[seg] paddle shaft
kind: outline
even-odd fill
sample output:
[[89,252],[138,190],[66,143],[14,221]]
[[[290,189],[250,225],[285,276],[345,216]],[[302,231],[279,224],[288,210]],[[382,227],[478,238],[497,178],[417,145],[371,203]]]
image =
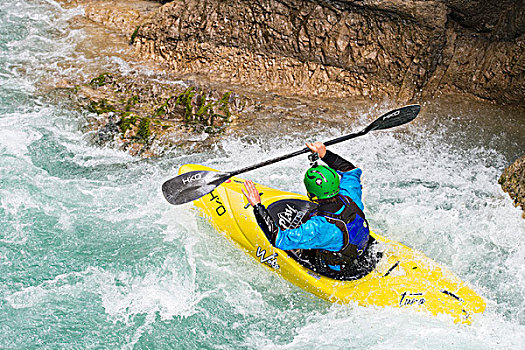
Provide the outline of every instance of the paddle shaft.
[[[175,177],[165,182],[162,187],[163,193],[168,202],[175,205],[189,202],[197,199],[211,192],[222,183],[234,176],[306,153],[311,151],[306,147],[298,151],[275,158],[228,173],[224,172],[208,171],[192,171]],[[338,143],[364,135],[373,130],[382,130],[387,129],[407,123],[414,119],[418,114],[420,110],[420,105],[410,105],[388,112],[373,122],[366,128],[359,132],[339,137],[325,142],[325,146],[329,146]]]
[[[307,153],[312,151],[306,147],[302,149],[295,152],[278,157],[256,164],[247,167],[228,173],[229,177],[231,177],[253,170],[291,158]],[[354,138],[364,135],[368,132],[366,129],[356,133],[346,135],[323,143],[325,146],[329,146],[338,143]]]

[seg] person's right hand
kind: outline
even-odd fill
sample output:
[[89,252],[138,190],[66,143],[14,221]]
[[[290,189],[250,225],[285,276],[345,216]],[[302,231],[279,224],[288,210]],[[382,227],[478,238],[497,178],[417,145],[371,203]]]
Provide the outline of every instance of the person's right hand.
[[248,180],[244,182],[245,188],[242,188],[242,191],[246,197],[250,205],[254,206],[262,202],[261,201],[261,200],[259,192],[256,188],[254,183],[252,181]]
[[321,159],[326,155],[326,147],[323,143],[318,141],[319,142],[310,143],[306,143],[306,145],[312,152],[317,153]]

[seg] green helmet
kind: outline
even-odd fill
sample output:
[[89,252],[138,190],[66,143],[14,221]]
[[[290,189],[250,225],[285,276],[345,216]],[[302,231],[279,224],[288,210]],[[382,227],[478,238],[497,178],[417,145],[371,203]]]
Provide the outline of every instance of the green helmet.
[[340,179],[338,174],[328,166],[316,165],[307,170],[304,179],[304,183],[309,197],[313,200],[330,198],[336,196],[339,192]]

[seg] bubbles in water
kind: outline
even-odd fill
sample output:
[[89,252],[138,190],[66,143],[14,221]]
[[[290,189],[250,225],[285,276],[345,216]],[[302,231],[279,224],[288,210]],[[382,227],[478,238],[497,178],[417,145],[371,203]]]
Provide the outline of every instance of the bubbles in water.
[[[284,281],[245,254],[216,231],[188,205],[174,208],[165,202],[159,188],[183,163],[204,163],[222,170],[233,170],[300,149],[306,141],[331,139],[364,127],[383,112],[396,106],[386,103],[351,113],[334,122],[324,115],[310,121],[293,118],[257,124],[257,129],[240,129],[228,135],[212,150],[193,154],[176,150],[163,159],[141,160],[119,151],[91,146],[77,128],[82,115],[61,104],[53,105],[34,96],[39,82],[49,80],[51,85],[63,77],[84,77],[107,66],[119,66],[125,71],[130,67],[116,55],[101,59],[75,46],[87,37],[83,29],[71,29],[70,19],[82,12],[78,9],[66,10],[53,1],[21,1],[0,3],[0,82],[0,178],[0,317],[4,324],[0,347],[29,348],[42,343],[49,347],[159,348],[171,343],[184,348],[228,347],[233,348],[368,348],[372,349],[423,348],[447,349],[522,348],[524,343],[525,224],[520,212],[496,183],[500,172],[520,150],[513,131],[480,120],[484,110],[470,110],[464,106],[452,115],[449,107],[425,106],[421,116],[412,123],[397,130],[375,132],[331,148],[362,168],[366,211],[374,231],[418,249],[451,269],[489,300],[487,312],[468,327],[453,325],[451,321],[394,309],[361,308],[355,305],[331,305]],[[302,177],[308,165],[305,155],[244,174],[247,178],[284,190],[304,193]],[[519,131],[525,127],[518,121],[514,128]]]

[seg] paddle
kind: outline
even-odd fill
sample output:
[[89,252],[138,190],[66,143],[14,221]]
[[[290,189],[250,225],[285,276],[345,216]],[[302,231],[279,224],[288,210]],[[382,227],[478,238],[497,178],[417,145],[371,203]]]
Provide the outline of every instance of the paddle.
[[[199,171],[193,171],[182,174],[167,181],[162,185],[162,190],[165,197],[168,202],[175,205],[183,204],[197,199],[209,193],[225,181],[234,176],[287,159],[306,153],[311,152],[309,148],[305,147],[304,149],[250,166],[231,172]],[[381,116],[360,132],[349,134],[323,143],[327,146],[331,145],[364,135],[373,130],[382,130],[402,125],[411,121],[417,117],[421,107],[418,105],[411,105],[393,110]]]

